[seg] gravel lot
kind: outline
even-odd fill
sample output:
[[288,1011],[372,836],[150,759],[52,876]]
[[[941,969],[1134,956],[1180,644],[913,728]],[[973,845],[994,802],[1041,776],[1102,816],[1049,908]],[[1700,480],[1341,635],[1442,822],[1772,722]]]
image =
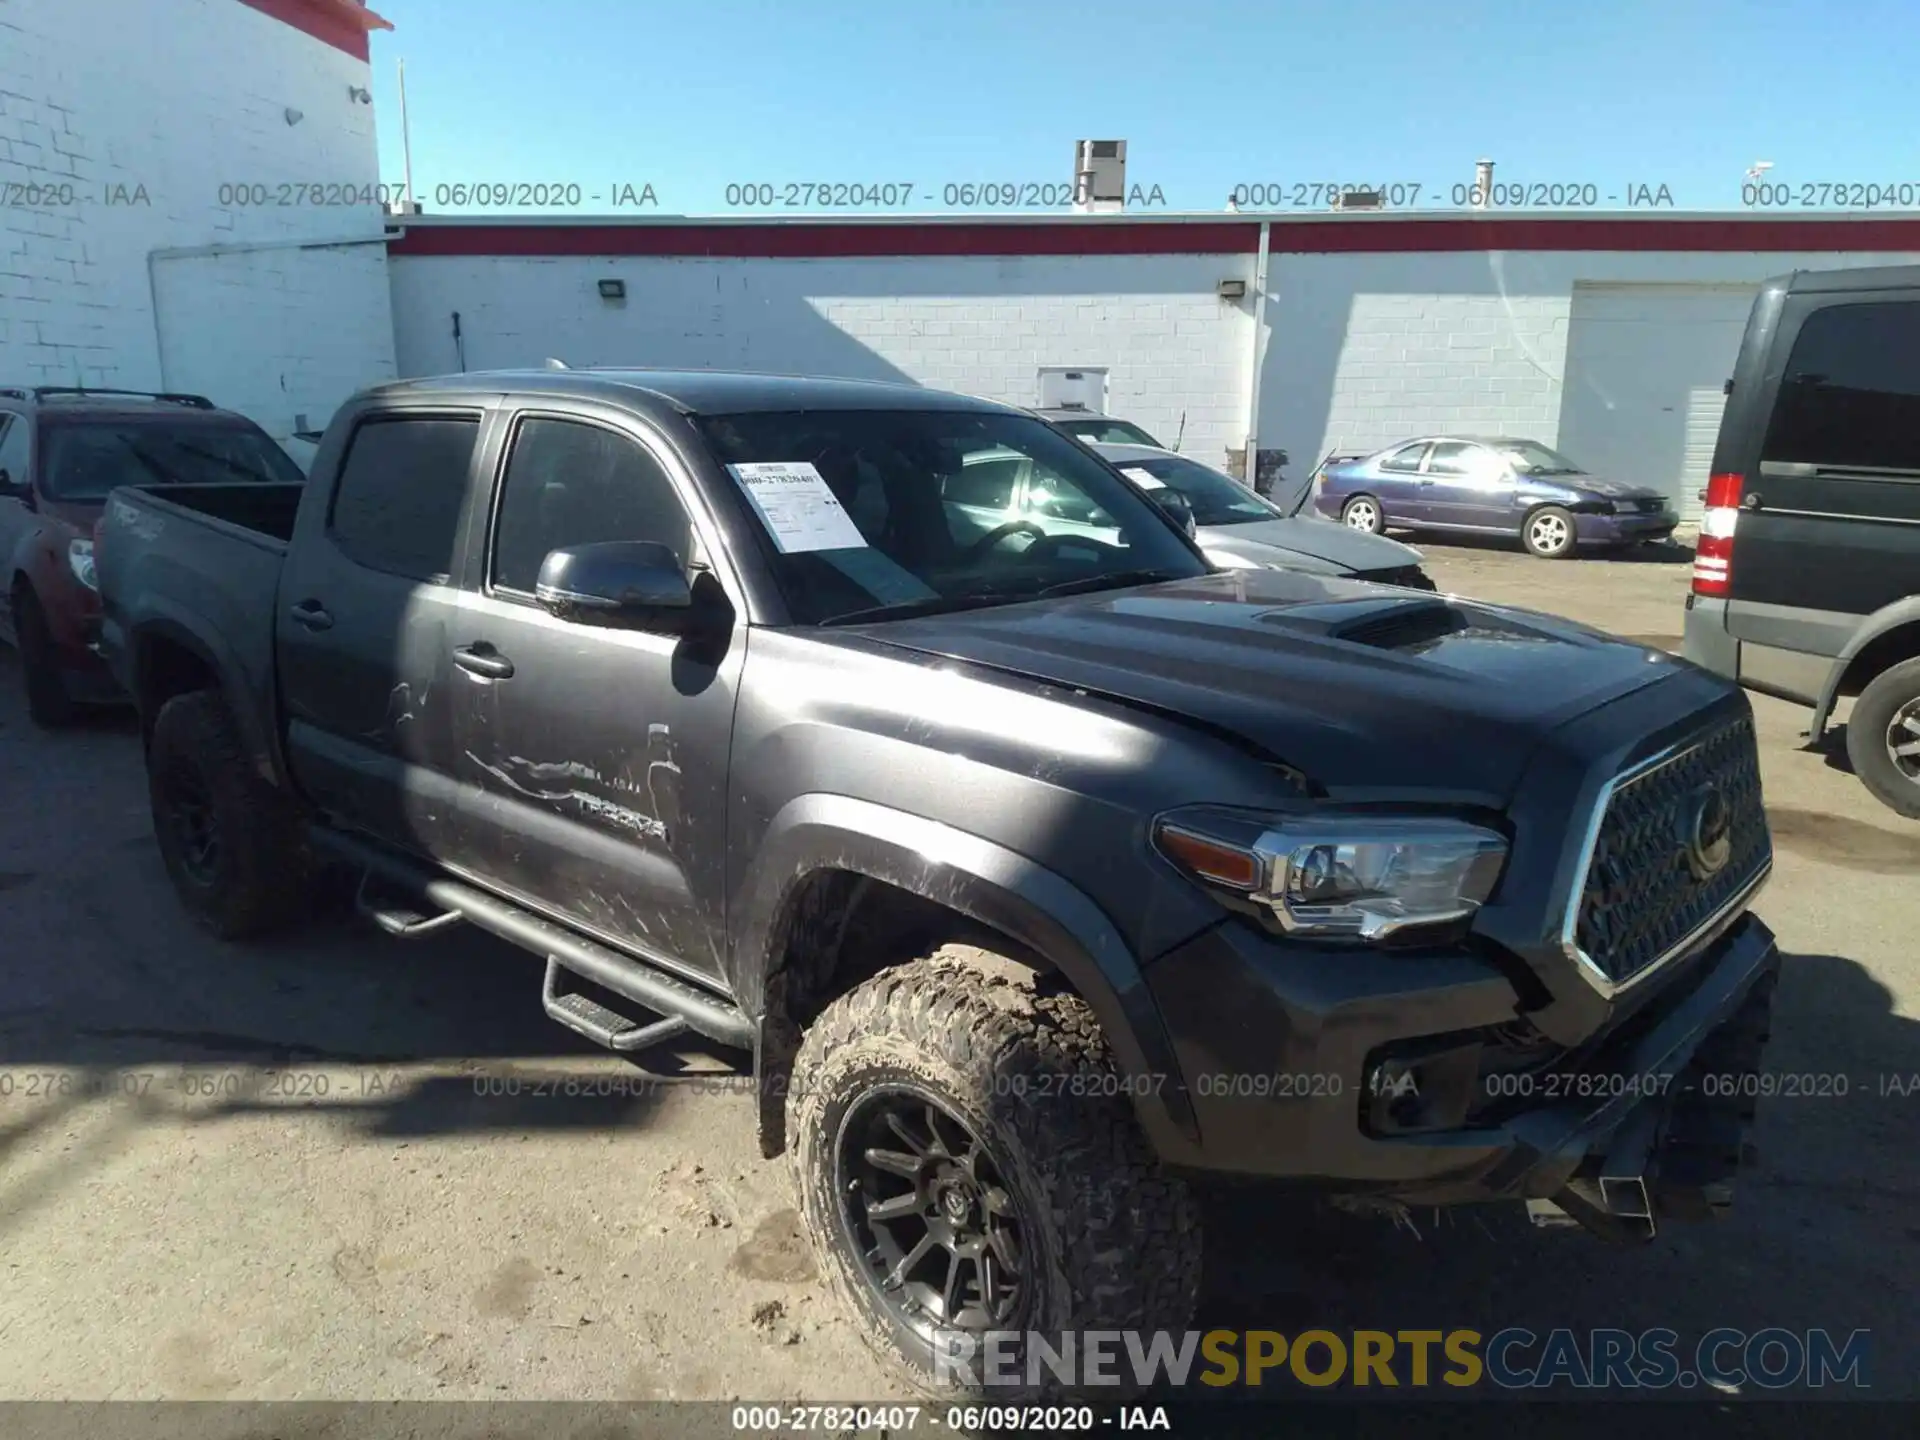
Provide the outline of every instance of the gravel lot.
[[[0,1054],[0,1252],[0,1398],[875,1398],[890,1388],[837,1315],[796,1234],[784,1166],[758,1160],[748,1096],[716,1081],[640,1090],[624,1063],[576,1041],[539,1012],[537,961],[471,932],[406,945],[345,922],[262,948],[228,949],[200,937],[174,905],[151,838],[136,736],[116,719],[50,738],[27,725],[11,654],[0,660]],[[1605,1248],[1577,1234],[1535,1233],[1506,1213],[1417,1219],[1418,1235],[1357,1216],[1220,1204],[1203,1323],[1266,1328],[1671,1327],[1690,1338],[1716,1326],[1869,1329],[1875,1394],[1916,1394],[1914,1278],[1920,1271],[1920,1094],[1887,1094],[1885,1077],[1920,1077],[1920,829],[1876,805],[1837,756],[1800,750],[1805,711],[1756,696],[1778,869],[1759,906],[1788,954],[1770,1063],[1775,1071],[1844,1076],[1847,1095],[1763,1102],[1756,1164],[1724,1224],[1669,1230],[1646,1249]],[[1678,548],[1630,561],[1539,562],[1495,546],[1425,546],[1445,588],[1562,613],[1677,650],[1689,554]]]

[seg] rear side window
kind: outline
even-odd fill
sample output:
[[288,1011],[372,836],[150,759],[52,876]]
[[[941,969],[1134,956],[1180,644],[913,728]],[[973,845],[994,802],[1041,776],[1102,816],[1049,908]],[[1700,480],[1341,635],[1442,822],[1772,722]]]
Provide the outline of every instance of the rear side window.
[[1392,471],[1417,471],[1429,442],[1421,441],[1406,446],[1379,462],[1379,468]]
[[545,556],[556,548],[605,541],[646,541],[666,545],[685,566],[689,556],[692,525],[666,472],[648,451],[628,437],[595,425],[557,419],[529,418],[519,425],[511,449],[496,523],[492,583],[497,588],[533,594]]
[[362,424],[353,435],[333,500],[330,527],[335,542],[350,559],[369,568],[418,580],[445,581],[454,569],[454,549],[478,427],[478,417],[379,418]]
[[1827,466],[1920,471],[1920,302],[1880,302],[1829,306],[1809,314],[1794,342],[1762,452],[1762,460]]

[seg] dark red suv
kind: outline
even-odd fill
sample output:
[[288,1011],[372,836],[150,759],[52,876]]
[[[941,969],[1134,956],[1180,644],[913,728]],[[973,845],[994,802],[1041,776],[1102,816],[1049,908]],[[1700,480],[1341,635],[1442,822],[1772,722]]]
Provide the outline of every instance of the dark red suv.
[[0,556],[7,585],[0,592],[0,631],[20,652],[30,716],[41,726],[56,727],[72,720],[81,705],[118,703],[119,691],[95,649],[100,611],[94,571],[93,532],[109,492],[117,486],[302,481],[302,471],[264,430],[242,415],[218,409],[204,396],[40,386],[0,389]]

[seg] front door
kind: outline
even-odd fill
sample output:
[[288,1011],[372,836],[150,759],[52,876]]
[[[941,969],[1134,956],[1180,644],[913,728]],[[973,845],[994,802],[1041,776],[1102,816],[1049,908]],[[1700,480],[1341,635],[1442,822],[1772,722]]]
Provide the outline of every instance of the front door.
[[439,858],[458,850],[451,772],[453,749],[448,624],[460,601],[452,579],[462,547],[463,518],[482,419],[477,411],[393,410],[370,415],[351,430],[340,466],[323,453],[316,461],[316,477],[338,470],[338,483],[324,512],[305,506],[280,582],[276,631],[289,766],[305,793],[337,819],[420,855]]
[[1482,445],[1461,441],[1445,441],[1434,444],[1422,479],[1430,523],[1470,528],[1513,528],[1512,475],[1505,461]]
[[1376,464],[1376,478],[1370,487],[1376,492],[1389,522],[1423,522],[1431,517],[1423,483],[1422,464],[1430,445],[1425,440],[1402,447]]
[[464,862],[479,880],[588,933],[698,979],[721,976],[728,749],[745,629],[720,650],[669,636],[561,620],[534,602],[541,562],[556,547],[604,541],[651,541],[669,546],[695,577],[696,603],[725,603],[665,455],[614,423],[527,412],[513,422],[482,573],[471,577],[462,612],[450,629],[459,732],[458,771],[467,844]]

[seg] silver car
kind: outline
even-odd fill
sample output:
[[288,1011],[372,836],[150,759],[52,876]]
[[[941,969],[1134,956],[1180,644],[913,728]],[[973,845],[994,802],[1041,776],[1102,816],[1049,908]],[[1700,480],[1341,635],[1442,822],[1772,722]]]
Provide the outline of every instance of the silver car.
[[1125,477],[1177,514],[1190,514],[1196,541],[1210,560],[1223,568],[1277,568],[1363,579],[1432,591],[1437,588],[1421,568],[1422,552],[1399,542],[1315,519],[1294,517],[1230,476],[1183,455],[1141,445],[1094,444],[1090,447],[1118,468]]

